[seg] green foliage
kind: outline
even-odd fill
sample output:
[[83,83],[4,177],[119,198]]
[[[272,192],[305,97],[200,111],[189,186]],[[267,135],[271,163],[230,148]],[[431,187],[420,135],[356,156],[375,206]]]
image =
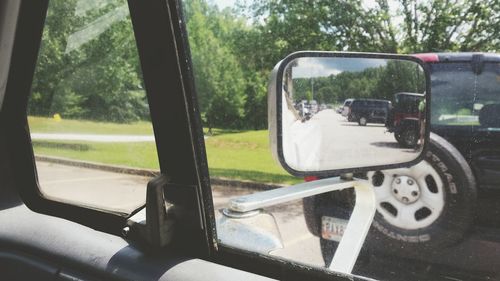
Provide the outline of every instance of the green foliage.
[[294,99],[299,101],[315,99],[318,103],[333,104],[341,103],[348,98],[366,98],[383,99],[392,101],[394,93],[405,92],[423,93],[425,90],[425,79],[421,68],[416,64],[412,62],[400,61],[390,61],[384,66],[368,68],[359,72],[344,72],[326,77],[302,78],[293,79]]
[[[52,0],[50,4],[42,41],[40,53],[33,84],[33,96],[29,105],[29,113],[33,115],[50,116],[55,113],[59,113],[65,118],[74,118],[118,122],[130,122],[147,119],[148,111],[144,91],[139,91],[142,87],[141,77],[131,23],[129,17],[119,17],[127,7],[122,5],[108,5],[102,9],[88,12],[83,15],[77,14],[77,1]],[[111,25],[106,25],[106,21],[111,21]]]
[[231,22],[222,15],[213,14],[217,10],[200,0],[187,1],[186,7],[187,25],[189,32],[189,39],[195,77],[195,83],[199,98],[200,105],[203,110],[204,123],[210,128],[215,127],[235,128],[241,126],[241,119],[244,113],[245,98],[244,94],[245,82],[242,70],[236,57],[220,37],[226,36],[226,31]]
[[416,0],[399,0],[402,10],[402,14],[404,18],[404,24],[400,28],[403,35],[400,49],[406,52],[428,52],[451,51],[498,51],[500,48],[500,0],[472,0],[468,1],[458,0],[443,1],[437,0],[418,1]]
[[[500,47],[500,0],[422,0],[378,0],[370,2],[359,0],[313,0],[301,1],[283,0],[267,1],[263,0],[241,1],[238,9],[219,10],[210,0],[185,0],[184,6],[196,85],[202,118],[206,127],[260,129],[267,127],[267,86],[268,76],[274,64],[293,52],[303,50],[382,52],[393,53],[435,52],[440,51],[498,51]],[[109,3],[81,12],[81,0],[51,0],[49,8],[29,106],[30,115],[49,116],[59,112],[63,118],[85,119],[118,122],[131,122],[149,119],[148,109],[136,47],[129,17],[118,17],[128,7],[123,3]],[[416,85],[416,80],[405,80],[403,85],[398,85],[391,75],[403,70],[389,67],[385,73],[365,73],[363,78],[339,75],[335,78],[315,80],[313,89],[308,81],[297,84],[295,90],[306,99],[314,98],[332,104],[353,96],[365,97],[374,94],[380,97],[408,88],[421,89],[422,85]],[[85,40],[85,32],[98,34],[89,40]],[[117,17],[110,25],[105,23]]]
[[459,109],[456,113],[456,115],[468,116],[472,115],[472,110],[467,108],[463,108]]

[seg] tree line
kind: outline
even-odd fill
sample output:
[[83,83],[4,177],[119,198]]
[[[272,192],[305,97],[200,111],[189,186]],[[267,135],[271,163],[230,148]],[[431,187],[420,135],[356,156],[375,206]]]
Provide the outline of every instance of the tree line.
[[[500,47],[500,0],[418,0],[378,0],[369,6],[363,0],[311,0],[303,1],[281,0],[240,0],[235,8],[221,10],[212,2],[205,0],[185,0],[183,4],[201,114],[205,126],[210,127],[246,129],[266,129],[267,84],[269,74],[274,65],[288,54],[299,50],[352,51],[402,53],[457,51],[498,51]],[[28,110],[31,115],[48,116],[58,112],[65,118],[84,119],[115,122],[130,122],[148,119],[148,109],[136,47],[129,16],[122,16],[125,3],[113,4],[109,1],[88,1],[102,4],[85,4],[91,8],[82,7],[82,1],[70,0],[51,0]],[[349,96],[349,89],[356,91],[361,86],[338,77],[335,82],[318,89],[318,94],[336,93],[331,99],[341,100]],[[357,81],[369,88],[391,86],[365,79]]]
[[387,100],[392,101],[395,94],[401,92],[424,93],[425,89],[425,77],[422,69],[414,63],[405,61],[391,60],[386,65],[367,68],[361,71],[345,71],[338,74],[321,77],[298,78],[292,79],[293,87],[293,98],[295,101],[308,100],[314,100],[321,104],[335,105],[341,103],[346,99],[353,98],[366,98]]

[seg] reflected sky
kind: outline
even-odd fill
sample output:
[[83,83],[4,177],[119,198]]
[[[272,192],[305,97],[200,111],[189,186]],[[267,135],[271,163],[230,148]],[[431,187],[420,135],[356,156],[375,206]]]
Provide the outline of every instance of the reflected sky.
[[327,58],[323,57],[315,58],[308,57],[310,58],[298,58],[291,63],[297,62],[297,66],[293,66],[293,78],[327,77],[331,75],[336,75],[345,71],[352,72],[358,72],[366,70],[368,68],[374,68],[387,65],[387,60],[375,58],[371,59],[367,58],[340,58],[342,57]]

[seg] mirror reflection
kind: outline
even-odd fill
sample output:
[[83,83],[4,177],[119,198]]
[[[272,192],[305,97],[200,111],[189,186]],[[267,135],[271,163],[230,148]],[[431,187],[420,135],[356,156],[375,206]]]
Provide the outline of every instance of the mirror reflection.
[[305,57],[292,60],[285,68],[283,80],[282,113],[283,155],[288,166],[297,171],[321,171],[392,164],[410,161],[418,157],[423,146],[426,110],[425,99],[425,75],[421,66],[416,62],[404,60],[368,58],[324,57]]

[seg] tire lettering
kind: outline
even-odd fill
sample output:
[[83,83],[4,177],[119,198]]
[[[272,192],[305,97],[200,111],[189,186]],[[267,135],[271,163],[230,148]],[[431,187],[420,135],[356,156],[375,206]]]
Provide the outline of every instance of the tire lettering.
[[438,157],[434,154],[432,154],[432,160],[436,162],[441,162],[440,158]]
[[452,175],[448,173],[444,173],[444,175],[446,178],[448,182],[449,183],[453,181],[453,177]]
[[398,234],[394,232],[389,230],[376,221],[373,221],[373,226],[382,233],[387,236],[395,240],[402,241],[402,242],[417,243],[426,242],[431,240],[431,238],[429,234],[417,235],[406,235]]
[[457,194],[458,193],[457,188],[454,182],[449,182],[450,193],[455,194]]
[[446,165],[444,163],[440,162],[436,165],[442,170],[440,171],[444,172],[448,171],[448,169]]
[[449,173],[447,173],[448,169],[445,163],[441,162],[440,158],[431,152],[429,151],[427,154],[427,156],[437,163],[436,164],[441,170],[442,171],[447,182],[448,183],[449,191],[452,194],[457,194],[458,192],[457,187],[454,181],[453,175]]

